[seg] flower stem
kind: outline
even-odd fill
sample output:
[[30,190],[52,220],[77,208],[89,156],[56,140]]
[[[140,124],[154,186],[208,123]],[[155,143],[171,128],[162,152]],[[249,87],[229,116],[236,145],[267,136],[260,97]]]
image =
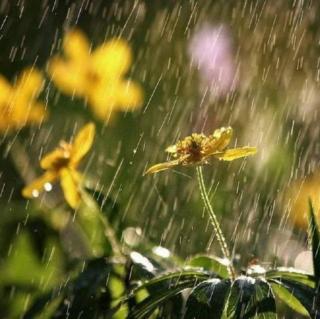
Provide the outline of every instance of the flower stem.
[[110,244],[111,245],[114,256],[120,258],[124,257],[124,254],[123,254],[121,245],[117,238],[117,237],[113,228],[110,224],[106,216],[103,216],[101,212],[99,211],[97,211],[97,213],[103,225],[104,229],[104,233]]
[[206,189],[204,181],[202,168],[201,166],[197,166],[196,168],[198,181],[201,195],[205,207],[209,214],[210,220],[212,225],[214,229],[215,234],[217,237],[220,248],[225,259],[229,261],[228,267],[228,271],[231,278],[233,281],[235,278],[235,272],[233,267],[232,264],[230,252],[228,247],[224,236],[217,218],[214,212],[208,196],[208,193]]

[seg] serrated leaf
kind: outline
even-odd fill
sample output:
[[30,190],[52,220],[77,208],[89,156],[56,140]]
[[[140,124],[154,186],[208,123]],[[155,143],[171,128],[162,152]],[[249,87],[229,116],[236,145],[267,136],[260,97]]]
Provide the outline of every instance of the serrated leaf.
[[227,265],[227,261],[221,258],[214,256],[195,256],[189,260],[188,265],[192,266],[193,267],[198,267],[208,271],[212,271],[219,275],[222,278],[229,278],[229,274]]
[[280,299],[291,308],[297,312],[304,315],[310,315],[314,312],[313,308],[314,304],[314,289],[311,288],[305,285],[299,284],[295,282],[287,280],[280,280],[282,281],[271,279],[269,281],[272,287],[273,291],[279,299]]
[[203,272],[189,271],[182,271],[173,273],[166,274],[150,280],[146,282],[134,290],[130,297],[125,301],[130,302],[130,299],[135,297],[140,291],[145,289],[148,291],[152,291],[152,294],[151,294],[133,307],[128,315],[128,318],[133,319],[145,318],[152,313],[160,306],[178,294],[183,290],[187,288],[192,288],[198,283],[209,278],[209,274]]
[[306,272],[295,269],[296,268],[278,267],[280,268],[273,269],[266,272],[266,279],[273,279],[281,281],[283,279],[294,281],[308,286],[312,288],[316,287],[315,286],[315,278],[313,275]]
[[192,291],[188,298],[186,306],[186,311],[183,319],[205,319],[220,318],[223,310],[226,297],[227,296],[231,286],[231,280],[223,280],[216,278],[204,281],[196,286]]
[[256,280],[253,278],[245,276],[241,276],[236,279],[233,283],[226,301],[222,316],[223,319],[227,319],[242,318],[245,313],[249,310],[249,305],[250,301],[253,297],[255,292],[255,287],[254,287]]
[[255,292],[254,297],[251,302],[252,306],[244,316],[243,319],[255,318],[258,319],[270,319],[277,318],[276,312],[276,308],[275,299],[270,285],[264,280],[258,279],[255,285]]
[[232,286],[227,300],[224,309],[222,316],[223,319],[232,319],[236,318],[238,319],[261,318],[276,318],[276,311],[275,300],[271,288],[268,283],[261,279],[255,279],[251,277],[241,276],[235,280]]
[[311,243],[312,249],[313,259],[314,273],[318,284],[319,286],[320,278],[320,234],[319,229],[314,211],[311,200],[309,200],[309,220],[310,224],[309,229],[309,239]]

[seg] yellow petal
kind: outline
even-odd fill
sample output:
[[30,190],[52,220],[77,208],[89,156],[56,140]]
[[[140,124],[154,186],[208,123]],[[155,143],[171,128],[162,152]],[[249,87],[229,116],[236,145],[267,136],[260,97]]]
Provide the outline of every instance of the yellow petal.
[[132,59],[131,49],[126,41],[119,39],[113,39],[103,44],[96,49],[92,54],[92,67],[95,73],[101,75],[101,77],[109,79],[118,79],[128,70],[130,65],[131,65]]
[[248,156],[253,155],[257,152],[257,149],[254,147],[243,147],[239,148],[229,149],[221,153],[211,154],[220,160],[229,161]]
[[109,121],[114,111],[132,111],[138,108],[142,105],[143,99],[143,95],[142,90],[140,86],[130,81],[114,81],[112,82],[108,81],[104,81],[92,88],[90,93],[90,97],[89,101],[95,115],[99,118],[105,121]]
[[41,123],[48,118],[48,113],[46,110],[45,106],[41,103],[35,103],[31,105],[27,115],[27,122],[31,124],[32,123],[36,124]]
[[1,75],[0,76],[0,112],[4,106],[5,108],[10,98],[11,92],[12,94],[12,88],[10,84],[7,80],[6,78]]
[[11,117],[13,122],[15,122],[16,126],[18,127],[22,127],[26,125],[27,124],[39,124],[43,122],[47,117],[47,113],[45,107],[42,103],[34,103],[30,101],[29,102],[24,99],[19,99],[12,107]]
[[17,98],[21,98],[32,99],[36,97],[40,93],[43,88],[44,83],[44,79],[40,71],[36,69],[32,68],[29,68],[22,72],[22,73],[19,77],[15,86],[16,91],[15,92]]
[[79,30],[77,28],[66,33],[63,40],[63,49],[65,54],[69,59],[81,62],[81,63],[85,63],[89,56],[90,50],[90,46],[86,36]]
[[166,170],[175,166],[179,165],[181,163],[180,159],[178,159],[176,160],[170,161],[162,163],[157,164],[150,167],[144,174],[144,175],[151,174]]
[[224,150],[228,145],[229,144],[233,134],[233,131],[231,127],[223,127],[214,131],[212,136],[212,140],[209,144],[209,152],[220,151]]
[[292,183],[286,191],[284,201],[286,208],[289,208],[288,213],[289,218],[291,219],[295,226],[304,229],[308,229],[308,213],[309,209],[308,205],[309,199],[311,199],[314,209],[319,221],[320,221],[320,177],[319,172],[316,172],[315,174],[306,178],[298,180]]
[[78,184],[80,183],[79,178],[76,172],[70,169],[62,169],[60,172],[60,176],[62,191],[63,189],[64,196],[67,202],[71,207],[75,209],[80,205],[81,201],[80,185]]
[[56,180],[58,176],[56,172],[51,171],[47,171],[41,176],[32,182],[22,190],[22,195],[27,198],[29,198],[38,197],[40,193],[44,190],[46,183],[50,184]]
[[116,88],[117,99],[121,110],[130,111],[134,110],[142,106],[143,100],[143,92],[141,87],[137,83],[127,80],[129,81],[121,81]]
[[96,117],[104,121],[109,122],[113,115],[113,112],[119,108],[119,104],[117,92],[117,85],[114,83],[110,83],[107,85],[98,85],[93,89],[91,90],[89,100],[90,105]]
[[95,125],[92,123],[88,123],[81,129],[75,138],[74,142],[72,146],[71,159],[72,164],[77,164],[88,152],[92,146],[94,140],[95,134]]
[[65,93],[71,95],[82,97],[86,95],[88,84],[88,78],[87,80],[88,71],[86,63],[81,63],[67,62],[62,59],[58,58],[54,58],[49,61],[48,66],[48,72],[56,86]]
[[57,163],[61,163],[62,164],[58,166],[63,166],[63,162],[65,162],[65,166],[66,166],[69,160],[70,156],[70,152],[66,149],[59,147],[47,154],[41,159],[40,164],[41,168],[46,170],[49,169],[56,169],[57,167]]
[[165,152],[170,153],[176,153],[177,151],[177,146],[176,145],[172,145],[168,147],[165,149]]

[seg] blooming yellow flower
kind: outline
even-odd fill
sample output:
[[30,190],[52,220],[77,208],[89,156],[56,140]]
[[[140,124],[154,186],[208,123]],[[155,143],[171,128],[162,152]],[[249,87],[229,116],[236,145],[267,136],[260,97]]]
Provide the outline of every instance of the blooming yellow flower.
[[114,111],[129,111],[134,110],[142,105],[143,95],[141,87],[136,83],[124,78],[125,73],[127,72],[132,62],[132,54],[129,45],[124,40],[117,38],[104,43],[91,52],[90,45],[84,34],[78,30],[74,30],[67,33],[64,38],[63,43],[64,58],[58,57],[54,57],[49,63],[48,70],[54,82],[64,93],[87,99],[95,115],[99,118],[105,121],[109,121]]
[[74,208],[78,207],[81,201],[81,190],[80,192],[81,175],[77,170],[80,161],[88,152],[92,146],[95,134],[95,127],[93,123],[89,123],[82,128],[75,138],[73,143],[68,143],[64,141],[61,141],[59,146],[54,150],[42,158],[40,165],[42,169],[47,170],[44,174],[22,190],[23,196],[27,198],[37,197],[39,193],[48,187],[51,188],[51,183],[59,179],[60,179],[63,192],[66,200],[71,207]]
[[11,85],[6,78],[0,75],[0,133],[4,133],[13,130],[19,129],[29,124],[39,124],[45,119],[46,113],[45,106],[41,103],[36,101],[36,99],[40,93],[43,87],[43,78],[40,72],[34,69],[26,69],[18,78],[15,84]]
[[292,183],[287,190],[285,196],[285,203],[288,209],[288,215],[293,224],[298,227],[303,229],[307,229],[308,225],[309,204],[308,203],[310,198],[314,207],[314,211],[319,220],[320,216],[320,173],[318,172],[306,178],[299,179]]
[[229,149],[226,149],[231,139],[233,131],[231,127],[222,127],[222,128],[215,130],[213,134],[208,136],[201,134],[197,134],[195,133],[178,142],[177,144],[170,146],[165,150],[175,158],[174,160],[154,165],[147,170],[145,174],[156,173],[165,170],[178,165],[188,166],[186,165],[200,165],[208,163],[208,159],[212,156],[220,160],[229,161],[255,154],[257,149],[254,147],[245,147]]

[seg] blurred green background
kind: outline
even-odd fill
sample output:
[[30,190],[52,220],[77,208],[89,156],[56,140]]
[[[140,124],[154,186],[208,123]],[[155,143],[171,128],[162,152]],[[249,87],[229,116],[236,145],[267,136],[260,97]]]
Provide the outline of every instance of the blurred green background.
[[[293,180],[307,178],[319,170],[319,107],[320,41],[319,4],[314,1],[179,1],[47,1],[43,0],[13,1],[2,0],[0,4],[0,72],[12,81],[23,68],[34,65],[44,72],[49,58],[61,51],[61,41],[66,30],[75,26],[83,30],[94,47],[111,38],[119,36],[127,40],[133,50],[134,59],[128,76],[142,85],[145,95],[144,105],[134,113],[118,113],[114,121],[106,126],[94,117],[83,100],[63,95],[48,78],[40,99],[46,103],[50,116],[40,127],[30,127],[1,138],[0,183],[0,318],[15,318],[28,308],[33,295],[67,281],[74,268],[74,264],[86,254],[78,247],[74,247],[73,229],[55,229],[52,225],[52,213],[59,220],[59,206],[49,208],[42,202],[51,199],[48,193],[42,201],[34,202],[22,198],[21,189],[27,183],[26,176],[40,175],[39,159],[41,155],[53,149],[61,139],[68,138],[85,123],[92,120],[97,124],[97,134],[93,148],[83,166],[89,179],[102,186],[115,203],[109,217],[119,236],[129,227],[135,228],[147,242],[166,247],[182,258],[199,253],[219,253],[216,242],[201,203],[196,181],[194,168],[179,168],[152,176],[142,176],[147,166],[166,160],[165,148],[190,133],[202,130],[209,135],[215,128],[229,125],[234,128],[235,136],[231,144],[258,146],[258,155],[246,159],[228,163],[214,161],[204,168],[206,182],[211,188],[212,202],[238,263],[245,266],[256,258],[266,267],[280,264],[311,270],[311,257],[307,253],[301,262],[298,257],[307,251],[306,230],[294,225],[281,199]],[[210,95],[210,87],[204,88],[200,69],[191,61],[190,52],[191,39],[202,27],[214,28],[223,27],[230,42],[230,51],[236,79],[233,88],[222,94]],[[58,190],[53,190],[54,201],[60,203],[63,198]]]

